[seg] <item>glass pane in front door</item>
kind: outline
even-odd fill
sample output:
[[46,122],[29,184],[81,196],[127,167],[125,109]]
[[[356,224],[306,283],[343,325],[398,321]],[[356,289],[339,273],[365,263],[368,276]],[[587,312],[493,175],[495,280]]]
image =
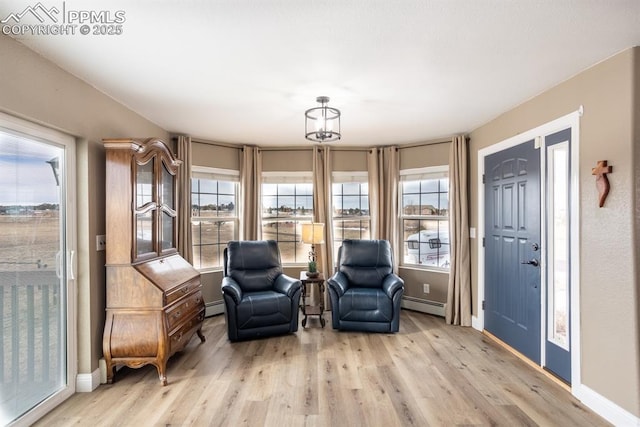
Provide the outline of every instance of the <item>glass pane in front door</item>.
[[64,188],[65,148],[0,128],[0,426],[18,418],[67,385],[66,258]]
[[569,306],[569,174],[568,142],[550,146],[547,153],[549,183],[549,210],[550,214],[548,218],[549,225],[548,232],[548,307],[549,311],[548,332],[548,339],[563,349],[569,350],[569,330],[568,326]]
[[569,384],[572,380],[571,355],[571,292],[572,284],[571,261],[571,248],[572,204],[578,201],[572,200],[571,183],[571,127],[545,137],[546,153],[546,199],[547,203],[546,226],[546,261],[547,269],[546,286],[547,302],[546,307],[547,327],[545,345],[545,360],[544,367]]

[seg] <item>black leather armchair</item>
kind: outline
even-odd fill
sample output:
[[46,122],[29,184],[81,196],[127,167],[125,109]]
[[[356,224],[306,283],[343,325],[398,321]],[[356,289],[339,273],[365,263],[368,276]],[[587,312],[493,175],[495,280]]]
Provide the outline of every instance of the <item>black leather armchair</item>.
[[230,342],[293,332],[298,330],[298,314],[302,283],[282,273],[280,254],[276,241],[268,240],[266,241],[230,241],[224,251],[224,275],[221,287],[225,304],[225,314]]
[[334,329],[373,332],[397,332],[399,328],[399,320],[401,300],[404,290],[404,281],[393,272],[393,260],[391,246],[387,240],[344,240],[338,252],[338,271],[328,281],[328,286],[332,309],[332,325]]

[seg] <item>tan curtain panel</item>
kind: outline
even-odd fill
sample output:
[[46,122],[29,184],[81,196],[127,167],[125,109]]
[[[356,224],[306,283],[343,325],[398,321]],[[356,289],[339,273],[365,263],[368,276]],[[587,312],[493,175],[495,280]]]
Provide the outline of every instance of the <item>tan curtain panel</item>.
[[192,229],[191,231],[191,181],[192,149],[191,138],[187,136],[177,136],[177,156],[182,162],[178,174],[177,211],[178,209],[178,237],[177,248],[182,257],[193,265]]
[[374,147],[369,150],[367,154],[367,164],[369,187],[370,218],[371,223],[370,228],[370,235],[371,239],[378,239],[378,224],[380,221],[380,215],[378,211],[378,206],[376,201],[379,200],[379,191],[378,184],[379,186],[378,171],[378,155],[377,148]]
[[248,146],[244,146],[241,153],[242,157],[240,164],[240,216],[242,225],[240,231],[240,240],[259,240],[261,237],[261,204],[260,200],[261,188],[261,151],[258,147]]
[[324,223],[324,239],[325,243],[316,247],[319,270],[323,272],[326,278],[330,277],[333,272],[333,242],[332,209],[331,196],[332,192],[331,183],[331,155],[329,146],[314,148],[313,159],[313,185],[314,189],[313,196],[314,222]]
[[387,239],[393,248],[394,270],[397,274],[399,258],[398,211],[399,160],[398,146],[378,147],[370,149],[368,153],[369,195],[371,222],[371,239]]
[[471,282],[469,228],[468,214],[469,210],[468,175],[468,151],[466,137],[462,135],[453,138],[450,150],[449,181],[449,215],[451,264],[449,278],[446,312],[446,322],[454,325],[471,326]]

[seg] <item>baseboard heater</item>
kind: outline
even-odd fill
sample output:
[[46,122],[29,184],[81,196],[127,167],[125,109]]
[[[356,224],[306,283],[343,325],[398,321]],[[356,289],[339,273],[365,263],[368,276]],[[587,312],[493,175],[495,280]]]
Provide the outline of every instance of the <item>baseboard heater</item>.
[[404,308],[422,312],[429,314],[436,315],[441,317],[445,317],[445,308],[446,304],[439,302],[422,299],[417,298],[408,296],[403,296],[401,303],[401,307]]
[[205,305],[205,317],[209,317],[215,315],[224,313],[224,301],[220,300],[222,301],[208,302]]

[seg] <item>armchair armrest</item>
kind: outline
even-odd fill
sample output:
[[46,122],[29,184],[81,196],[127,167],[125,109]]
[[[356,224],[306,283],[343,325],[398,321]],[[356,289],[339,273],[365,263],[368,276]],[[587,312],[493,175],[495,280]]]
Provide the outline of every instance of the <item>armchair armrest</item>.
[[327,280],[328,285],[335,290],[339,297],[343,295],[349,287],[348,279],[344,273],[340,272],[336,272],[332,277]]
[[383,281],[382,288],[389,298],[393,299],[393,295],[399,290],[404,288],[404,281],[400,277],[393,273],[391,273],[385,277]]
[[239,304],[242,299],[242,291],[240,287],[236,281],[229,276],[223,278],[221,287],[222,293],[228,295],[233,299],[236,304]]
[[274,285],[275,290],[281,293],[286,295],[291,299],[295,293],[302,285],[301,281],[293,278],[284,274],[280,274],[275,280]]

